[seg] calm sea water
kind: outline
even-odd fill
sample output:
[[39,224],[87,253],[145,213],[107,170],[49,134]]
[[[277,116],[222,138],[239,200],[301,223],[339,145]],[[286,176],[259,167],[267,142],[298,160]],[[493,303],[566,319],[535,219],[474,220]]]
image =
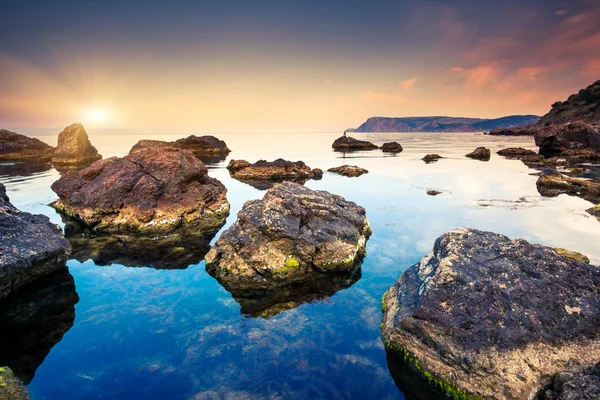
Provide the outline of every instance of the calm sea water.
[[[74,318],[65,315],[52,337],[60,341],[30,360],[35,374],[28,387],[34,399],[192,399],[219,398],[402,399],[405,395],[397,388],[389,372],[379,330],[381,296],[400,274],[431,250],[435,238],[451,228],[466,226],[489,230],[535,242],[580,251],[600,264],[600,223],[584,211],[592,205],[578,198],[562,195],[553,199],[538,196],[532,171],[519,161],[503,159],[494,153],[502,147],[520,146],[535,149],[532,138],[507,138],[468,134],[355,134],[378,144],[397,139],[406,149],[395,157],[376,151],[342,154],[331,151],[331,143],[339,134],[270,135],[264,134],[218,134],[233,151],[226,160],[210,164],[210,175],[224,182],[232,208],[225,230],[231,224],[245,201],[261,197],[265,193],[230,178],[225,166],[231,157],[249,160],[284,158],[305,161],[309,166],[325,169],[343,164],[356,164],[371,172],[358,178],[346,178],[326,172],[321,181],[308,181],[307,187],[334,192],[365,207],[373,231],[359,281],[323,300],[323,298],[284,311],[268,319],[243,316],[235,299],[205,272],[204,262],[178,270],[126,267],[121,265],[97,266],[92,260],[67,262],[79,296]],[[0,165],[0,181],[6,185],[12,202],[21,210],[44,214],[62,226],[60,218],[47,204],[56,198],[49,185],[61,175],[54,169],[43,170],[16,165]],[[92,142],[105,157],[123,155],[141,138],[173,140],[182,136],[91,135]],[[463,156],[482,144],[493,151],[491,162],[481,162]],[[27,327],[30,341],[42,340],[44,321]],[[447,158],[428,165],[420,160],[423,155],[436,152]],[[427,196],[427,188],[444,192],[437,197]],[[53,144],[57,137],[41,135],[41,139]],[[7,318],[0,316],[0,330]]]

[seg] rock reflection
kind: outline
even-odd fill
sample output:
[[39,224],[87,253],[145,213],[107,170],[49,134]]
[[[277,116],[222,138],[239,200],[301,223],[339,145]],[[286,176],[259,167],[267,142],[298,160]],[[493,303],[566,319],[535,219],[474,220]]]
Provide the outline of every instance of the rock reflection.
[[390,373],[397,387],[404,395],[406,400],[443,400],[447,398],[439,389],[432,385],[423,377],[409,364],[399,355],[389,350],[386,350],[386,359]]
[[76,290],[74,280],[66,267],[64,269],[45,276],[26,286],[0,303],[0,365],[9,366],[19,378],[27,384],[32,380],[37,369],[42,363],[52,348],[61,340],[63,336],[73,325],[75,317],[75,304],[80,300]]

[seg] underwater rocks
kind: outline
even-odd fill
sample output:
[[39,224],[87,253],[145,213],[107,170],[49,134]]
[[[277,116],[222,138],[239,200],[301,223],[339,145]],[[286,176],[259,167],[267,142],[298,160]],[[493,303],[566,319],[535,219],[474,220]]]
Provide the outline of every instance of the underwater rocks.
[[0,367],[0,400],[29,400],[30,397],[26,388],[22,382],[15,376],[10,368],[6,367]]
[[125,233],[148,234],[169,232],[183,226],[205,233],[216,231],[221,227],[229,211],[229,204],[226,197],[226,189],[221,182],[208,176],[206,166],[189,151],[167,147],[147,149],[121,158],[115,157],[99,161],[80,171],[70,171],[51,185],[60,198],[51,205],[64,216],[79,222],[90,230],[99,233]]
[[542,196],[550,197],[554,197],[564,193],[577,196],[596,204],[600,202],[600,179],[587,179],[570,177],[560,173],[548,167],[542,171],[536,183],[538,191]]
[[578,150],[585,149],[600,150],[600,132],[599,127],[581,122],[572,122],[562,125],[551,125],[539,130],[535,135],[535,143],[540,149],[540,154],[547,155],[553,155],[562,153],[563,151],[573,149]]
[[366,242],[371,233],[364,208],[339,196],[323,191],[314,191],[296,183],[284,182],[268,190],[263,198],[246,202],[233,225],[223,233],[206,256],[206,270],[228,290],[270,289],[311,280],[315,273],[336,274],[357,270],[366,252]]
[[62,338],[65,333],[73,326],[75,318],[75,306],[79,300],[74,281],[66,266],[60,270],[49,274],[25,286],[15,293],[3,300],[0,304],[0,365],[8,365],[19,378],[27,384],[32,380],[37,369],[42,363],[51,350]]
[[72,166],[74,167],[89,164],[102,158],[94,146],[90,142],[88,135],[84,128],[81,124],[75,123],[65,128],[58,136],[58,143],[52,159],[52,163],[59,166]]
[[530,244],[522,239],[512,240],[503,235],[461,227],[446,233],[437,239],[432,252],[407,270],[385,294],[382,301],[383,314],[382,335],[386,347],[403,358],[419,373],[444,392],[454,398],[525,399],[531,398],[549,383],[553,376],[562,371],[579,372],[597,363],[600,358],[600,291],[600,268],[562,256],[550,247]]
[[501,150],[497,152],[497,154],[508,158],[514,158],[516,159],[521,158],[527,156],[533,156],[537,154],[535,151],[530,150],[520,147],[516,148],[512,147],[510,148],[506,148]]
[[356,177],[360,176],[369,172],[369,171],[363,168],[357,166],[343,165],[344,166],[335,167],[328,169],[328,172],[331,172],[339,174],[348,177]]
[[44,161],[48,161],[52,159],[55,148],[37,139],[18,134],[4,129],[0,129],[0,161],[27,161],[31,160]]
[[475,159],[482,161],[489,161],[491,154],[490,150],[484,147],[478,147],[472,152],[468,154],[466,154],[466,158],[467,157]]
[[443,157],[438,154],[428,154],[422,158],[422,160],[429,164],[437,161]]
[[369,150],[378,149],[378,146],[368,141],[359,140],[349,136],[342,136],[333,141],[332,148],[336,151],[346,151]]
[[292,162],[280,158],[270,162],[264,160],[260,160],[252,164],[244,160],[231,160],[228,165],[227,168],[233,178],[248,184],[262,190],[270,188],[277,182],[290,181],[302,184],[311,179],[322,179],[323,171],[317,168],[312,169],[301,161]]
[[395,142],[387,142],[389,143],[384,143],[381,147],[382,152],[398,153],[403,151],[402,147],[399,143]]
[[173,147],[192,151],[193,154],[204,162],[216,162],[224,160],[231,150],[229,149],[224,141],[210,135],[198,136],[193,135],[180,139],[171,142],[155,140],[140,140],[130,150],[130,154],[149,148],[162,147]]
[[10,203],[4,186],[0,183],[0,300],[24,285],[42,276],[64,267],[71,249],[69,243],[63,236],[59,228],[50,222],[46,216],[32,214],[20,211]]

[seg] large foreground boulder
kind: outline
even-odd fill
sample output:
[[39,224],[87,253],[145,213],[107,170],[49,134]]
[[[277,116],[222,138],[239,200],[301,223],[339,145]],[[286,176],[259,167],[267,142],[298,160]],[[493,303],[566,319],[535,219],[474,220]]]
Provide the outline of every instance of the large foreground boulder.
[[173,147],[192,151],[193,154],[204,162],[216,162],[224,160],[231,150],[229,149],[224,141],[210,135],[198,136],[192,135],[185,138],[182,138],[175,141],[143,140],[138,141],[132,148],[129,153],[131,154],[148,148],[163,147]]
[[28,161],[33,160],[44,161],[48,161],[53,157],[54,147],[51,146],[37,139],[18,134],[4,129],[0,129],[0,161]]
[[573,122],[561,125],[551,125],[539,130],[535,135],[535,144],[540,147],[540,154],[549,155],[560,154],[566,150],[576,150],[587,149],[600,150],[600,127],[582,122]]
[[437,239],[432,252],[403,273],[399,279],[385,294],[382,301],[383,312],[382,337],[388,349],[408,362],[418,372],[450,396],[461,399],[530,399],[552,381],[555,375],[564,371],[576,373],[597,363],[600,358],[600,269],[562,255],[550,247],[530,244],[522,239],[512,240],[503,235],[466,228],[449,231]]
[[291,182],[286,182],[273,186],[261,200],[252,200],[245,203],[235,223],[222,234],[205,258],[207,271],[219,280],[226,288],[233,287],[240,289],[258,289],[273,288],[311,279],[315,274],[324,273],[328,274],[345,273],[356,269],[366,252],[366,242],[371,233],[364,208],[339,196],[323,191],[315,191]]
[[217,180],[208,176],[206,166],[189,151],[167,147],[165,148],[151,148],[120,158],[115,157],[99,161],[80,171],[70,171],[51,185],[60,198],[51,205],[65,216],[80,222],[94,232],[107,233],[121,232],[147,234],[168,232],[183,226],[194,229],[199,232],[214,232],[221,227],[229,211],[229,204],[226,197],[226,188]]
[[272,187],[276,182],[290,181],[302,184],[311,179],[321,179],[323,174],[322,170],[317,168],[312,169],[302,161],[291,162],[280,158],[270,162],[261,159],[253,164],[245,160],[231,160],[227,167],[231,176],[236,179],[263,190]]
[[359,140],[349,136],[342,136],[333,141],[332,148],[336,151],[347,151],[370,150],[377,149],[378,146],[368,141]]
[[0,183],[0,300],[4,298],[22,286],[41,277],[64,267],[71,249],[69,243],[63,236],[59,228],[50,222],[46,216],[36,215],[20,211],[13,206],[6,195],[4,186]]
[[75,123],[65,128],[58,136],[58,144],[54,152],[52,163],[59,166],[65,166],[74,167],[86,165],[102,158],[95,147],[91,143],[87,133],[81,124]]

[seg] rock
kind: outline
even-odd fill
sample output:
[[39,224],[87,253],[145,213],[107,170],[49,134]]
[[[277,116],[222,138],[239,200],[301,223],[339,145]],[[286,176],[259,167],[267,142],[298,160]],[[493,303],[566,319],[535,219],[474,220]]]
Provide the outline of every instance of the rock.
[[577,196],[594,203],[600,203],[600,179],[592,179],[574,178],[561,174],[550,168],[543,171],[540,175],[536,183],[538,191],[542,196],[553,197],[563,193]]
[[370,142],[356,139],[352,137],[348,136],[343,136],[336,139],[332,144],[332,148],[337,151],[347,151],[366,150],[370,150],[377,149],[378,146]]
[[540,128],[536,125],[527,125],[525,126],[516,126],[505,128],[498,128],[494,129],[487,134],[497,136],[533,136]]
[[336,167],[335,167],[328,169],[328,172],[332,172],[348,177],[356,177],[360,176],[369,172],[369,171],[363,168],[357,166],[343,165],[342,166]]
[[189,151],[167,147],[163,148],[151,148],[120,158],[115,157],[99,161],[80,171],[71,171],[52,184],[52,188],[60,198],[51,205],[65,217],[69,217],[97,233],[124,233],[147,234],[165,233],[183,227],[204,233],[215,232],[223,225],[229,211],[229,204],[226,197],[226,188],[217,180],[208,176],[206,166]]
[[387,142],[389,143],[384,143],[381,147],[382,152],[398,153],[403,151],[402,147],[399,143],[395,142]]
[[53,157],[54,149],[53,147],[37,139],[18,134],[4,129],[0,129],[0,161],[27,161],[31,160],[44,161],[49,161]]
[[437,154],[428,154],[421,159],[427,163],[430,163],[435,162],[442,158],[444,158],[443,157]]
[[93,162],[102,158],[94,146],[90,142],[87,133],[81,124],[75,123],[65,128],[58,136],[58,144],[54,152],[52,163],[61,166],[82,166]]
[[472,152],[465,156],[471,158],[476,159],[482,161],[488,161],[490,158],[491,154],[490,150],[484,147],[478,147]]
[[291,162],[280,158],[271,162],[260,160],[253,164],[243,160],[231,160],[227,168],[233,178],[249,184],[260,189],[268,189],[278,182],[291,181],[302,184],[311,179],[319,179],[323,176],[323,171],[319,169],[312,169],[301,161]]
[[324,191],[315,191],[291,182],[283,182],[268,190],[262,199],[247,201],[238,215],[236,222],[220,236],[206,257],[206,270],[229,290],[270,289],[311,280],[315,273],[334,274],[346,274],[357,269],[366,253],[366,242],[371,233],[364,208],[337,196]]
[[562,125],[554,125],[545,127],[539,130],[535,135],[535,144],[540,147],[540,154],[547,155],[560,155],[563,151],[572,149],[576,150],[587,149],[600,150],[600,132],[598,127],[581,122],[573,122]]
[[537,154],[537,153],[531,150],[525,149],[521,147],[516,148],[512,147],[510,148],[506,148],[501,150],[497,152],[497,154],[508,158],[521,158],[527,156],[532,156]]
[[11,369],[7,367],[0,367],[0,400],[29,400],[30,398],[29,394],[26,388],[23,384],[19,379],[15,377]]
[[18,210],[10,203],[4,186],[0,183],[0,300],[4,298],[24,285],[52,272],[64,268],[70,249],[69,242],[63,237],[59,228],[50,222],[47,217],[40,215],[35,215]]
[[440,194],[442,194],[442,192],[438,190],[436,190],[430,189],[429,191],[428,189],[426,193],[431,196],[436,196]]
[[25,286],[5,299],[0,304],[0,312],[2,329],[0,329],[0,364],[9,366],[14,372],[25,384],[29,384],[33,378],[37,369],[42,363],[53,347],[61,340],[63,336],[73,325],[75,317],[75,305],[79,300],[74,281],[67,268],[63,266],[60,270],[47,275]]
[[402,357],[433,384],[454,398],[529,399],[551,382],[551,377],[562,371],[575,373],[596,363],[600,357],[600,290],[600,268],[562,256],[550,247],[530,244],[522,239],[512,240],[503,235],[466,228],[451,230],[437,239],[432,252],[403,273],[399,279],[385,294],[382,301],[383,312],[382,335],[387,348]]
[[129,153],[131,154],[147,148],[164,147],[173,147],[192,151],[197,158],[204,162],[218,162],[224,160],[231,150],[227,146],[225,142],[213,136],[208,135],[200,136],[191,135],[186,138],[179,139],[171,142],[155,140],[140,140],[133,146]]

